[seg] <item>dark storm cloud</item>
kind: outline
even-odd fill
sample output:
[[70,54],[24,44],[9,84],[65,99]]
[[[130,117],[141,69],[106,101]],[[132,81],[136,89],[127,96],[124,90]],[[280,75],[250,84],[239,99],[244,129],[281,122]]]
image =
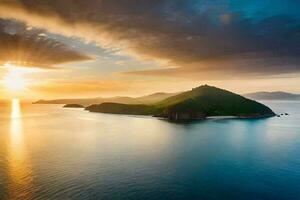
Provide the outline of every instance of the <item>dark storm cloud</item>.
[[55,65],[67,62],[85,60],[90,59],[89,57],[73,50],[69,47],[62,43],[50,38],[45,34],[39,30],[33,29],[28,28],[23,24],[8,20],[0,20],[0,64],[8,63],[31,67],[49,68]]
[[[300,3],[296,1],[286,1],[274,0],[271,4],[256,0],[248,4],[236,0],[232,1],[218,0],[213,1],[205,0],[113,0],[46,0],[42,1],[30,0],[1,0],[0,9],[7,12],[14,10],[19,12],[7,14],[11,17],[21,18],[32,24],[46,28],[52,31],[68,35],[75,35],[107,45],[122,45],[129,52],[134,52],[140,56],[166,60],[173,66],[178,68],[135,72],[133,73],[140,74],[181,76],[187,74],[192,76],[212,74],[216,78],[222,77],[226,73],[247,75],[268,74],[273,75],[285,73],[300,73],[300,49],[299,45],[300,39],[300,18],[297,11],[300,7]],[[61,27],[60,31],[57,26]]]

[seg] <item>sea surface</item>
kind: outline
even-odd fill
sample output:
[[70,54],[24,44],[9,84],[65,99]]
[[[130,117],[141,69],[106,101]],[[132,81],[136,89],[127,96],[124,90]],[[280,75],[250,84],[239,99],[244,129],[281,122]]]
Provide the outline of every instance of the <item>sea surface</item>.
[[183,124],[177,124],[150,117],[102,114],[98,113],[90,113],[80,109],[65,109],[60,105],[40,105],[22,104],[17,100],[12,101],[0,103],[0,200],[7,200],[72,200],[101,199],[116,200],[120,199],[163,200],[189,199],[193,200],[204,199],[232,199],[245,200],[249,199],[270,200],[295,200],[300,199],[300,102],[286,101],[263,101],[277,113],[290,113],[287,115],[265,119],[213,119]]

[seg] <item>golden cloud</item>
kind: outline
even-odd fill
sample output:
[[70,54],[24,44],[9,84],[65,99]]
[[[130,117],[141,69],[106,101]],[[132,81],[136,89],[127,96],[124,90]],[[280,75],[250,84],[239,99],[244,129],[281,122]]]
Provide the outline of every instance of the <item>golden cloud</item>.
[[[297,45],[300,41],[298,35],[298,26],[299,22],[289,17],[275,16],[256,22],[244,17],[242,13],[236,14],[228,12],[222,4],[206,3],[201,10],[198,5],[192,6],[197,2],[190,0],[183,1],[179,0],[141,1],[131,0],[46,0],[42,1],[28,0],[0,0],[0,12],[1,17],[21,20],[32,26],[44,28],[49,31],[69,36],[77,36],[90,41],[95,41],[104,47],[117,47],[138,56],[169,61],[169,64],[179,66],[177,69],[145,72],[136,74],[151,75],[168,74],[172,75],[180,73],[180,75],[195,73],[218,79],[225,73],[239,74],[245,76],[252,76],[256,74],[268,75],[299,72],[300,61],[299,57],[300,51]],[[245,56],[249,54],[253,55],[251,57]]]
[[50,68],[58,64],[69,62],[79,61],[92,59],[92,58],[79,52],[64,44],[60,42],[48,37],[43,33],[35,32],[27,29],[23,24],[4,20],[0,20],[0,65],[2,64],[9,63],[15,65],[44,68]]

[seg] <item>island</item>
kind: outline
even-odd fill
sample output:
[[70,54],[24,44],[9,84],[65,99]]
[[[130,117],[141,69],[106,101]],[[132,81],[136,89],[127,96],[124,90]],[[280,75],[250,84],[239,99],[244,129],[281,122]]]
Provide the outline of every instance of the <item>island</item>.
[[80,98],[62,99],[47,100],[41,99],[37,101],[33,102],[33,104],[77,104],[82,105],[85,107],[96,104],[99,104],[107,102],[117,103],[126,104],[153,104],[163,100],[169,97],[176,95],[178,93],[171,93],[160,92],[152,94],[143,96],[136,97],[118,96],[113,97],[109,97],[103,98],[105,97],[84,98]]
[[67,108],[83,108],[85,107],[79,104],[67,104],[62,107]]
[[153,116],[167,119],[171,121],[186,121],[204,119],[213,116],[232,116],[240,118],[262,118],[275,116],[275,113],[268,107],[258,102],[246,98],[240,95],[212,86],[204,85],[188,91],[180,93],[153,104],[135,104],[137,105],[106,102],[101,104],[96,104],[86,107],[85,109],[91,112],[96,112],[116,114],[141,115],[151,115]]
[[278,91],[276,92],[258,92],[245,94],[244,96],[251,99],[260,100],[281,100],[286,101],[284,100],[291,101],[299,101],[300,99],[300,94],[295,94],[286,92]]

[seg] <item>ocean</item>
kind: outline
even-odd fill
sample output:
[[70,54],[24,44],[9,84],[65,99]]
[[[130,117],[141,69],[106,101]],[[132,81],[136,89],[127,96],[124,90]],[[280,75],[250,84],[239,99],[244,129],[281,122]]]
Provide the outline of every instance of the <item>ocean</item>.
[[286,115],[265,119],[211,119],[189,123],[172,123],[152,117],[117,115],[94,113],[90,113],[81,109],[65,109],[60,105],[42,105],[21,103],[17,100],[0,103],[0,199],[7,200],[47,200],[128,199],[156,200],[197,199],[239,199],[281,200],[300,199],[300,102],[292,101],[262,101],[277,113],[289,113]]

